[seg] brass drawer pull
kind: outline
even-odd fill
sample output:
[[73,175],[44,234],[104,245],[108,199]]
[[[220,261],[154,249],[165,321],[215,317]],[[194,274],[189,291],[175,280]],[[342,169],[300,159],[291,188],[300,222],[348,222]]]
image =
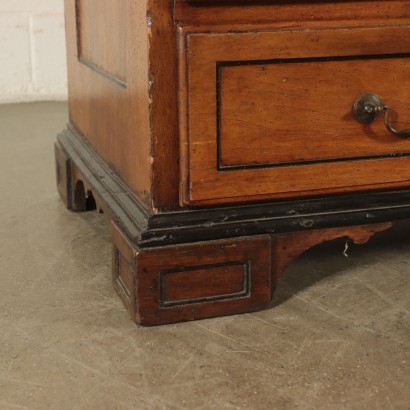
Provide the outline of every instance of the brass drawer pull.
[[358,96],[353,106],[353,113],[355,118],[359,123],[364,124],[371,124],[383,110],[385,113],[385,125],[388,130],[395,135],[401,138],[410,138],[410,129],[399,131],[394,128],[391,124],[390,120],[391,108],[387,105],[382,102],[379,96],[373,93],[365,93]]

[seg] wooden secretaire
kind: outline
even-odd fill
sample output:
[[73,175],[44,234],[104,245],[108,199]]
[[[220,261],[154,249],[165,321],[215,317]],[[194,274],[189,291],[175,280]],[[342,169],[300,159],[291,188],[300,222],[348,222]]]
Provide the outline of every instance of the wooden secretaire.
[[410,1],[400,0],[313,1],[271,0],[66,0],[70,123],[56,143],[57,184],[66,206],[73,211],[102,210],[110,224],[113,243],[113,283],[133,319],[144,326],[254,311],[268,307],[278,280],[289,262],[305,250],[321,242],[345,236],[361,244],[396,221],[410,216]]

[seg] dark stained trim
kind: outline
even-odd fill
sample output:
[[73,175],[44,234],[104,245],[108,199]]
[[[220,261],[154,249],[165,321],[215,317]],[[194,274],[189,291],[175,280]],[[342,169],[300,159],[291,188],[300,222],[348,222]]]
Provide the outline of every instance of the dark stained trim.
[[90,184],[94,193],[104,202],[104,211],[109,213],[110,215],[124,231],[130,240],[137,243],[141,232],[145,231],[147,227],[150,214],[147,208],[143,204],[136,200],[134,196],[126,186],[85,141],[79,133],[72,125],[68,125],[67,129],[56,138],[73,164]]
[[258,204],[200,209],[187,209],[171,212],[154,214],[138,201],[125,185],[93,150],[70,124],[67,130],[58,136],[58,141],[72,163],[87,180],[94,192],[104,203],[104,209],[133,243],[142,248],[154,247],[263,234],[273,234],[327,228],[372,224],[410,218],[410,189],[338,196],[331,196],[293,201],[281,201]]

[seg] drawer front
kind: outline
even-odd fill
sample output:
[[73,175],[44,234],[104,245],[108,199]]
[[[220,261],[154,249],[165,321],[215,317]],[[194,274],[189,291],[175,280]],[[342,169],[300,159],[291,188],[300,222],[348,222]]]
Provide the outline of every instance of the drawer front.
[[360,20],[379,19],[386,21],[386,15],[390,19],[408,17],[409,0],[354,0],[344,1],[316,0],[310,1],[290,0],[181,0],[174,0],[174,19],[183,25],[198,26],[203,25],[228,24],[270,24],[280,22],[288,22],[294,25],[302,21],[306,22],[331,21],[349,21],[353,24],[357,24]]
[[365,92],[375,92],[399,114],[393,125],[400,129],[410,128],[410,26],[397,27],[224,34],[186,33],[181,53],[182,62],[180,104],[181,109],[183,202],[194,205],[203,203],[234,202],[252,199],[284,198],[410,185],[410,140],[396,137],[385,128],[381,117],[369,125],[359,124],[353,117],[352,106],[357,96]]

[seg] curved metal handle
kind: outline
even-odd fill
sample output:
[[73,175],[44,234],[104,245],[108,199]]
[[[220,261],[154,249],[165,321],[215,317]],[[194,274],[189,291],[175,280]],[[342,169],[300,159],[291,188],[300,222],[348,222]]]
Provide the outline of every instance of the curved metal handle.
[[385,120],[384,120],[386,128],[392,133],[397,136],[401,138],[410,138],[410,129],[399,131],[397,130],[391,125],[390,120],[390,114],[391,110],[389,106],[385,105],[383,109],[385,110]]
[[358,96],[353,106],[353,113],[356,120],[360,123],[365,124],[371,124],[383,110],[385,113],[385,118],[384,120],[386,128],[393,134],[401,138],[410,138],[410,129],[399,131],[394,128],[391,124],[390,119],[391,110],[390,107],[382,102],[379,96],[373,93],[365,93]]

